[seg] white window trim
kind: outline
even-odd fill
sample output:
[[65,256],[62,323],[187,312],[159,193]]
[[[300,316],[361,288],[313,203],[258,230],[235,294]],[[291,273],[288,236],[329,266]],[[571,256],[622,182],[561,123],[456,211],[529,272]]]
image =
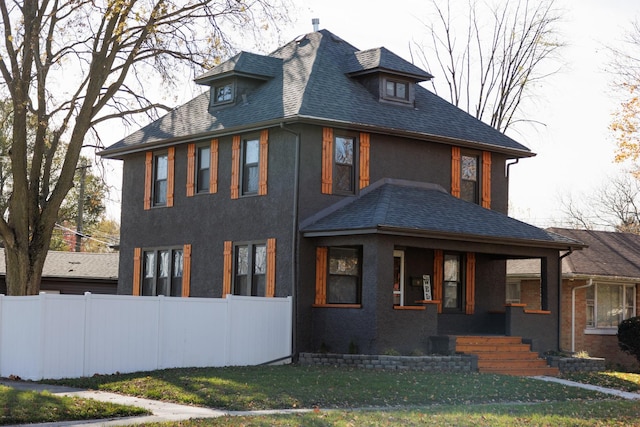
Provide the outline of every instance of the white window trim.
[[[594,320],[597,324],[597,311],[598,307],[597,288],[599,286],[612,286],[631,287],[634,289],[633,296],[633,308],[634,316],[638,316],[637,303],[637,283],[605,282],[596,282],[594,285]],[[618,331],[618,327],[609,327],[611,326],[600,327],[596,326],[587,326],[584,331],[584,334],[589,335],[616,335]],[[585,301],[585,307],[586,305],[586,299]]]

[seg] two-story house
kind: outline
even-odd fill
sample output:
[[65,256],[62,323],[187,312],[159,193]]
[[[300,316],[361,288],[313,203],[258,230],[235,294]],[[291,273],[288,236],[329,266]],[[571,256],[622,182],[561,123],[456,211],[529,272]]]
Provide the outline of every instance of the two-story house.
[[[101,152],[104,157],[124,160],[119,294],[223,298],[228,294],[294,298],[294,351],[328,350],[345,353],[354,349],[362,353],[430,351],[430,337],[481,334],[519,335],[531,341],[536,352],[558,349],[559,258],[564,251],[581,247],[580,243],[507,217],[509,169],[518,159],[534,156],[529,149],[445,101],[418,84],[433,76],[384,48],[361,51],[330,32],[322,30],[299,37],[266,56],[242,52],[195,80],[209,90]],[[532,258],[541,260],[541,309],[528,312],[518,305],[505,307],[506,259]]]

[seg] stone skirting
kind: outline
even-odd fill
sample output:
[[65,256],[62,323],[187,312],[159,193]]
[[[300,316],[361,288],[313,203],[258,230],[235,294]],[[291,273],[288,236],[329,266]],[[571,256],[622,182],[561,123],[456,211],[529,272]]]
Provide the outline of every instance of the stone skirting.
[[559,368],[562,373],[585,372],[591,372],[606,371],[606,362],[604,358],[585,358],[571,357],[551,356],[547,356],[547,361],[550,366]]
[[333,366],[355,367],[369,369],[412,370],[438,372],[477,372],[477,357],[472,355],[430,356],[403,356],[381,355],[339,354],[300,353],[299,360],[300,365]]

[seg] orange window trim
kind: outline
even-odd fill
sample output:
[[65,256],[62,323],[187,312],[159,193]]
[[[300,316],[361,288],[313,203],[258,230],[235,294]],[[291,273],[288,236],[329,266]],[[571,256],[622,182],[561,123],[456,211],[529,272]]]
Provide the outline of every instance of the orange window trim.
[[210,184],[209,186],[211,194],[217,193],[218,189],[218,146],[219,144],[218,139],[212,139],[210,145]]
[[259,182],[258,195],[266,195],[267,193],[268,162],[268,130],[262,130],[260,134],[259,143],[260,147],[259,160]]
[[490,152],[486,151],[482,153],[482,206],[488,209],[492,208],[491,207],[491,166],[492,160]]
[[182,288],[182,292],[181,297],[190,297],[190,281],[191,259],[191,244],[185,244],[183,247],[183,265]]
[[322,194],[332,194],[332,182],[333,160],[333,128],[323,128],[322,147]]
[[190,143],[192,144],[188,144],[187,151],[187,172],[186,197],[193,197],[195,193],[195,174],[196,148],[194,143]]
[[433,296],[434,300],[438,301],[437,308],[438,313],[442,313],[442,299],[443,283],[444,255],[442,250],[434,250],[434,262],[433,273],[434,277],[433,284]]
[[360,133],[360,148],[359,146],[360,154],[359,170],[360,176],[360,190],[368,186],[370,182],[370,135],[367,133]]
[[134,250],[134,263],[133,270],[132,293],[133,296],[137,296],[141,295],[141,252],[142,254],[141,248],[137,247]]
[[475,253],[467,253],[466,266],[466,306],[465,313],[469,315],[474,314],[475,302],[475,260]]
[[461,152],[460,147],[455,147],[455,145],[452,149],[452,157],[451,194],[456,197],[460,197],[461,191],[461,163]]
[[144,199],[144,209],[148,211],[151,207],[152,176],[153,160],[153,153],[147,151],[145,161],[145,176]]
[[175,147],[168,147],[168,165],[167,188],[167,207],[172,207],[174,204],[174,196],[175,174]]
[[276,238],[271,238],[267,240],[267,264],[266,287],[266,297],[275,297],[275,290],[276,254]]
[[239,180],[240,158],[240,144],[241,140],[240,136],[234,136],[232,141],[232,160],[231,193],[231,199],[239,199]]
[[224,249],[223,256],[224,254],[223,277],[223,283],[222,298],[226,298],[227,295],[231,293],[232,269],[232,241],[224,241]]
[[315,305],[322,305],[326,304],[326,297],[327,275],[327,267],[328,247],[317,247],[316,252],[316,290]]

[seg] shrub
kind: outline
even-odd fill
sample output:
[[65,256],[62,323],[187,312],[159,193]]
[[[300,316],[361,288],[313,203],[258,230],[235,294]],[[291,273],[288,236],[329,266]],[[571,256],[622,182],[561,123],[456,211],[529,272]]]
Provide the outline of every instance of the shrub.
[[635,357],[640,363],[640,316],[636,316],[622,321],[618,328],[618,342],[621,350]]

